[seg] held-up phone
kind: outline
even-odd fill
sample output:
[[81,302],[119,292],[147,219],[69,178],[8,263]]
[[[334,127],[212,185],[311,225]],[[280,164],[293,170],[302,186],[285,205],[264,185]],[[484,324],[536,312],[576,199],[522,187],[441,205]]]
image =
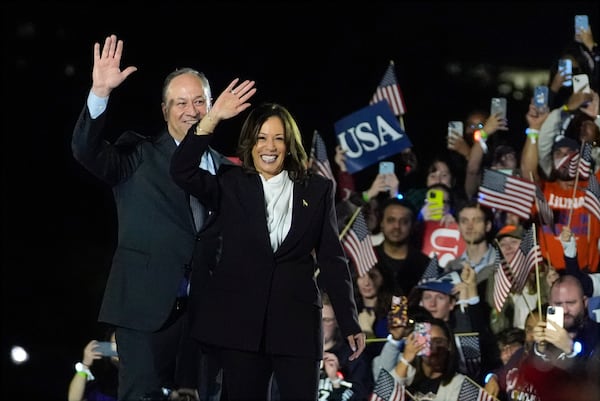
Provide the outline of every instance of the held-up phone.
[[392,328],[406,327],[408,322],[408,301],[406,296],[396,296],[392,296],[389,323]]
[[534,91],[534,95],[533,99],[536,109],[541,112],[545,112],[548,111],[548,101],[549,91],[548,86],[544,85],[540,85],[535,87]]
[[585,74],[577,74],[572,77],[573,87],[573,92],[577,92],[581,91],[584,93],[590,93],[589,79],[588,75],[584,73]]
[[[549,322],[551,321],[557,324],[558,326],[563,327],[564,323],[564,311],[563,307],[559,306],[548,306],[546,314],[546,321]],[[555,330],[551,324],[546,324],[546,328],[551,330]]]
[[493,115],[499,114],[500,118],[505,119],[506,119],[507,113],[507,102],[506,98],[502,97],[495,97],[491,99],[490,112],[490,114]]
[[379,174],[393,174],[395,170],[395,166],[393,162],[389,161],[381,161],[379,164]]
[[558,71],[565,79],[563,82],[562,86],[568,87],[572,86],[572,63],[571,59],[566,58],[564,59],[559,59],[558,67]]
[[441,220],[443,216],[444,200],[444,191],[437,189],[429,189],[426,194],[426,201],[427,207],[430,212],[430,219],[436,221]]
[[589,24],[588,15],[575,15],[574,19],[574,23],[575,33],[576,35],[580,33],[589,29]]
[[425,347],[419,351],[417,355],[429,356],[431,352],[431,323],[427,322],[416,322],[415,325],[414,332],[416,337],[416,341],[418,345],[425,344]]
[[464,136],[464,129],[463,122],[461,121],[449,121],[448,124],[448,130],[447,135],[450,136],[454,133],[455,134],[460,136]]
[[107,357],[114,357],[118,356],[117,352],[116,343],[111,342],[107,341],[101,341],[103,342],[98,342],[97,346],[93,349],[95,350],[93,351],[100,352],[102,356]]

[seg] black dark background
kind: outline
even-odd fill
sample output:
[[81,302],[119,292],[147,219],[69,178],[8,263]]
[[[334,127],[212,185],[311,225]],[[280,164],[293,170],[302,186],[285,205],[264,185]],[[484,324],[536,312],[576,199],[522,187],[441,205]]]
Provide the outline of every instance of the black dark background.
[[[110,97],[111,138],[128,128],[151,135],[163,126],[160,109],[160,93],[164,77],[177,67],[192,66],[207,73],[215,98],[234,77],[257,80],[258,92],[252,102],[275,101],[288,107],[300,124],[308,148],[314,131],[319,130],[333,154],[335,121],[367,105],[392,59],[408,110],[403,122],[422,163],[444,150],[447,120],[462,119],[473,108],[489,109],[489,98],[498,95],[498,73],[511,69],[547,71],[573,34],[573,15],[587,13],[598,38],[598,3],[593,1],[535,2],[390,2],[290,3],[174,2],[160,6],[130,3],[19,2],[4,2],[0,8],[2,16],[2,187],[2,259],[2,399],[45,400],[66,399],[67,386],[86,343],[101,334],[96,319],[115,241],[115,217],[110,190],[84,170],[72,158],[69,145],[72,129],[90,88],[93,43],[113,33],[125,41],[123,66],[134,65],[139,69]],[[530,92],[523,101],[509,97],[509,133],[504,134],[508,141],[521,146],[524,116]],[[243,116],[223,123],[213,145],[224,153],[232,155]],[[21,344],[31,353],[29,362],[19,366],[10,365],[8,354],[10,345]],[[364,185],[373,172],[369,169],[356,175],[359,185]],[[242,335],[244,327],[231,327]],[[491,73],[483,76],[476,72],[484,70]]]

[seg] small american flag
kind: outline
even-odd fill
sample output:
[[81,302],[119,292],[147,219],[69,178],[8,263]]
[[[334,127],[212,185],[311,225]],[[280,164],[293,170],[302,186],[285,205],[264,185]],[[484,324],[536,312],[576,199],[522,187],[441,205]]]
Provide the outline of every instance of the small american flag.
[[494,273],[494,280],[493,297],[495,309],[499,312],[501,311],[512,286],[512,275],[510,271],[510,267],[499,250],[495,247],[496,257],[496,269]]
[[510,176],[494,170],[486,169],[484,172],[482,183],[479,189],[478,198],[478,202],[482,205],[499,210],[513,213],[526,220],[529,219],[535,196],[535,185],[534,183],[515,176]]
[[394,69],[394,63],[391,61],[386,71],[369,104],[373,104],[386,99],[390,107],[396,116],[400,116],[406,114],[406,109],[401,90],[399,85],[398,85]]
[[526,230],[518,250],[517,250],[510,263],[514,277],[512,289],[512,292],[517,294],[522,292],[527,280],[530,271],[538,263],[542,262],[543,260],[539,245],[535,240],[535,226],[532,226]]
[[388,371],[382,368],[379,373],[372,393],[368,401],[405,401],[405,388],[398,382],[394,379]]
[[455,333],[455,341],[457,346],[457,350],[460,360],[461,371],[465,374],[471,377],[476,377],[480,374],[481,360],[481,355],[479,333],[476,332],[472,333]]
[[351,227],[342,238],[342,244],[345,250],[354,263],[360,277],[364,276],[378,261],[377,257],[374,250],[370,234],[364,217],[361,210],[359,211]]
[[591,174],[588,180],[588,185],[585,191],[584,203],[584,207],[588,210],[600,221],[600,186],[595,174]]
[[465,379],[462,383],[458,398],[458,401],[494,401],[494,397],[490,394],[486,392],[483,388],[479,386],[469,379],[465,377]]
[[569,162],[569,176],[574,177],[578,174],[580,179],[586,180],[590,175],[592,163],[592,145],[587,142],[583,142],[581,153],[575,153]]
[[434,254],[425,270],[424,271],[418,283],[421,284],[430,280],[438,279],[439,275],[439,266],[437,254]]
[[322,138],[316,130],[314,133],[312,146],[310,154],[310,159],[312,167],[316,173],[325,177],[333,181],[335,187],[336,182],[328,157],[326,147],[324,142]]

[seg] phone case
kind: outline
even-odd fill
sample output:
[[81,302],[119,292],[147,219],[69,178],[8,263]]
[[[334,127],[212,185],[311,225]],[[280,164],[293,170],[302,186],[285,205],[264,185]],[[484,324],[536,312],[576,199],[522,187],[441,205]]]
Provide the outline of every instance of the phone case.
[[569,59],[560,59],[559,61],[558,68],[558,72],[563,76],[566,78],[563,82],[563,86],[568,87],[572,86],[572,61]]
[[[561,327],[563,327],[564,321],[564,311],[563,307],[557,306],[548,306],[546,316],[546,320],[547,322],[551,321],[555,323]],[[547,329],[556,330],[549,324],[547,324]]]
[[499,113],[501,118],[506,119],[507,109],[507,102],[506,98],[502,97],[491,98],[491,103],[490,112],[491,116]]
[[394,163],[389,161],[383,161],[379,163],[379,174],[393,174],[394,172]]
[[540,85],[535,87],[534,92],[534,99],[533,97],[535,107],[540,111],[548,111],[548,99],[549,91],[548,87],[544,85]]
[[583,93],[590,93],[589,78],[587,74],[577,74],[572,77],[573,87],[573,92],[576,92],[583,91]]
[[430,219],[436,221],[441,220],[443,215],[444,199],[444,192],[439,189],[429,189],[426,194],[427,197],[426,202],[427,206],[431,211],[430,215]]
[[390,326],[394,328],[401,327],[406,327],[408,320],[408,314],[407,316],[408,308],[408,301],[406,296],[392,296],[390,315]]
[[464,134],[464,129],[463,122],[461,121],[449,121],[448,124],[448,136],[449,136],[453,133],[463,136]]
[[416,340],[418,344],[424,344],[427,346],[417,353],[418,355],[429,356],[431,352],[431,324],[428,322],[420,322],[415,324],[415,330]]
[[98,344],[94,349],[95,351],[100,352],[102,356],[108,357],[117,356],[116,344],[111,342],[105,341],[101,342],[98,342]]

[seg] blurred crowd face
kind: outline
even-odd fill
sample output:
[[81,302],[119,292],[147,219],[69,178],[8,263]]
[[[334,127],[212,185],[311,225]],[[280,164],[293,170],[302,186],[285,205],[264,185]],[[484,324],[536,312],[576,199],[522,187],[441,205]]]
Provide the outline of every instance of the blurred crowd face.
[[506,365],[512,356],[521,346],[522,345],[518,343],[504,344],[499,343],[498,345],[500,352],[500,358],[504,366],[505,365]]
[[459,230],[463,238],[467,244],[478,244],[486,241],[486,236],[491,228],[491,222],[486,222],[484,212],[480,209],[476,207],[468,207],[461,210],[458,217]]
[[555,174],[557,178],[563,181],[569,181],[573,179],[569,173],[569,163],[567,162],[573,154],[577,153],[577,151],[565,146],[566,147],[559,147],[552,151],[553,163]]
[[357,278],[357,284],[359,292],[362,297],[367,299],[376,297],[383,282],[383,277],[380,272],[376,267],[373,267],[368,273],[364,275]]
[[559,283],[555,283],[551,290],[549,304],[555,306],[562,306],[564,309],[564,328],[568,331],[576,331],[583,322],[587,311],[587,300],[580,287],[573,281],[578,279],[574,278]]
[[451,311],[454,309],[455,301],[453,297],[440,292],[429,290],[424,290],[421,297],[422,306],[434,317],[445,321],[449,320]]
[[430,169],[426,181],[426,187],[429,187],[435,184],[443,184],[449,187],[452,187],[452,175],[449,168],[447,164],[441,161],[436,161]]
[[513,257],[516,253],[520,245],[522,240],[520,239],[508,236],[505,236],[498,241],[499,246],[503,256],[507,261],[511,261]]
[[431,367],[432,371],[438,373],[442,373],[446,370],[446,366],[448,362],[449,350],[450,345],[449,344],[450,339],[447,338],[443,329],[435,324],[431,324],[431,352],[429,356],[423,356],[423,362]]
[[473,113],[466,118],[465,125],[465,136],[472,137],[475,130],[480,129],[485,123],[487,117],[481,113]]
[[325,342],[331,341],[335,336],[335,332],[337,327],[337,323],[332,305],[325,304],[323,305],[322,314],[323,336]]
[[380,225],[381,232],[383,233],[385,241],[397,245],[403,244],[408,242],[411,233],[412,223],[412,211],[404,206],[398,205],[391,205],[385,208]]

